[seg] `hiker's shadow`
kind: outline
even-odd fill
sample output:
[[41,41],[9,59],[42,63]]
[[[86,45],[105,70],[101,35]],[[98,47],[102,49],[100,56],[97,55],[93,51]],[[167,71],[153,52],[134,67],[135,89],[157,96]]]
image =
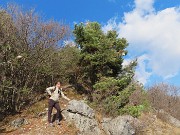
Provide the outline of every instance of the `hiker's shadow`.
[[60,116],[58,120],[56,117],[57,114],[53,114],[52,118],[52,122],[55,122],[53,121],[57,120],[61,121],[63,119],[63,115],[61,113],[60,111]]

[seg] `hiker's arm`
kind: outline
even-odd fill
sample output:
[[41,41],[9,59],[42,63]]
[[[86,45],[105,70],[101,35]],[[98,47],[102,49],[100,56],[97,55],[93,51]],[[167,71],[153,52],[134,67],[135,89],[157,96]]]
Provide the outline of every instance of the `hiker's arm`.
[[61,89],[61,96],[65,99],[69,101],[70,99],[64,95],[64,94]]
[[55,86],[46,88],[47,93],[51,96],[52,93],[51,92],[52,89],[53,91],[54,87]]

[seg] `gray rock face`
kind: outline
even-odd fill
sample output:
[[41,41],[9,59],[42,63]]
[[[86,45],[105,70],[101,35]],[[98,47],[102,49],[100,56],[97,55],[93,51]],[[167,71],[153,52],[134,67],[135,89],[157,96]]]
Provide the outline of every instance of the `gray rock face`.
[[11,126],[17,128],[22,126],[23,125],[28,124],[28,121],[26,119],[22,118],[19,118],[15,119],[15,120],[11,122]]
[[108,118],[104,118],[102,122],[102,128],[107,135],[134,135],[135,133],[135,129],[130,125],[130,121],[134,118],[130,116],[119,116],[113,119]]
[[94,119],[95,115],[95,111],[91,108],[85,103],[82,101],[73,100],[71,101],[70,101],[66,109],[62,113],[66,120],[70,122],[73,122],[77,128],[78,128],[80,132],[79,135],[92,135],[92,134],[96,135],[100,135],[101,133],[101,132],[98,126],[98,122]]
[[67,110],[73,113],[77,113],[81,115],[83,115],[90,118],[94,118],[95,114],[95,111],[82,101],[73,100],[71,101],[70,101],[67,107]]
[[66,110],[61,113],[65,116],[65,117],[67,121],[72,122],[74,123],[77,128],[78,128],[80,132],[79,135],[92,135],[92,134],[96,135],[100,135],[101,133],[100,129],[99,129],[97,121],[94,119],[81,115],[77,113],[73,113],[69,112]]
[[66,121],[74,123],[75,125],[79,130],[79,135],[131,135],[135,134],[135,130],[133,128],[130,124],[130,120],[131,122],[134,118],[130,116],[120,116],[113,119],[111,118],[104,118],[102,122],[100,123],[99,124],[95,118],[95,111],[86,104],[85,102],[81,101],[71,100],[73,101],[70,101],[67,107],[62,113],[63,116],[65,117]]

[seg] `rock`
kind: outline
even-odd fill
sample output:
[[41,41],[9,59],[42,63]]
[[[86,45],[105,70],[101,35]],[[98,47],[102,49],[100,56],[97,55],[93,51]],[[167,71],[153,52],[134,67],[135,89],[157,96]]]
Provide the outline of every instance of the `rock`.
[[24,118],[18,118],[16,119],[11,122],[11,126],[17,128],[22,126],[23,125],[29,124],[28,123],[28,121]]
[[41,120],[41,121],[46,122],[44,121],[48,121],[48,115],[46,115],[42,117]]
[[41,117],[41,121],[47,121],[48,119],[48,108],[45,108],[43,112],[38,113],[38,116]]
[[173,117],[169,114],[163,110],[162,109],[158,111],[158,115],[160,115],[169,123],[175,126],[176,127],[180,128],[180,121],[177,119]]
[[104,118],[102,122],[102,128],[107,135],[134,135],[135,133],[135,129],[131,126],[130,121],[132,121],[134,118],[131,116],[119,116],[113,119],[108,118]]
[[45,112],[41,112],[37,115],[40,117],[45,116],[47,115],[47,111],[43,111]]
[[100,135],[101,133],[101,131],[98,126],[98,122],[96,121],[94,117],[95,117],[95,111],[91,108],[83,101],[71,100],[68,105],[64,111],[62,111],[62,114],[68,122],[71,122],[75,124],[75,125],[79,130],[79,135],[93,135],[91,134]]
[[86,116],[90,118],[94,118],[95,116],[95,111],[86,104],[85,105],[84,101],[71,100],[68,105],[66,109],[69,111],[73,113],[78,113],[78,114]]
[[[73,123],[79,130],[79,134],[77,135],[103,135],[101,134],[110,135],[131,135],[135,134],[135,129],[131,126],[130,122],[131,122],[135,119],[131,116],[120,116],[113,119],[114,118],[103,118],[103,121],[100,123],[99,124],[95,118],[95,111],[91,108],[84,102],[83,101],[71,100],[68,105],[64,111],[62,111],[62,114],[68,122]],[[99,128],[101,123],[102,130]]]
[[78,134],[81,135],[93,135],[91,134],[97,135],[101,135],[101,132],[98,126],[98,122],[95,119],[84,116],[77,113],[73,113],[66,110],[65,109],[62,113],[64,117],[65,117],[68,122],[73,122],[77,128],[78,128],[80,133]]

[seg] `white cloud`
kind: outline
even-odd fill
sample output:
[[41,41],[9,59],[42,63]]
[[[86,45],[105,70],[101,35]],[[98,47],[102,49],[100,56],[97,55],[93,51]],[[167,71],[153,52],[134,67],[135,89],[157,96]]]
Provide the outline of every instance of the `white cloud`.
[[132,60],[133,59],[124,59],[123,63],[122,64],[123,68],[129,65]]
[[[152,75],[157,75],[164,78],[164,79],[168,79],[173,77],[180,73],[180,61],[179,63],[180,56],[180,37],[179,39],[180,31],[180,8],[176,7],[167,8],[161,11],[157,11],[153,8],[154,0],[135,0],[135,8],[130,12],[124,14],[123,22],[116,22],[116,20],[111,19],[106,26],[103,27],[105,31],[112,29],[116,29],[118,32],[120,37],[125,37],[129,41],[130,45],[128,49],[131,54],[132,52],[134,56],[140,56],[145,53],[147,57],[143,58],[148,60],[148,64],[145,64],[143,60],[139,61],[139,70],[140,72],[136,71],[138,79],[145,83],[148,78]],[[146,71],[147,66],[153,71],[150,73]]]
[[133,1],[135,2],[135,10],[141,14],[149,13],[150,12],[154,11],[153,5],[154,1],[154,0],[137,0]]
[[116,22],[116,19],[118,18],[115,17],[111,19],[107,22],[107,25],[104,25],[102,28],[103,32],[105,33],[110,30],[112,30],[118,28],[118,26]]
[[[143,84],[145,84],[149,81],[148,80],[152,73],[150,72],[152,71],[146,71],[147,65],[148,67],[149,61],[150,59],[148,55],[144,54],[137,58],[138,65],[136,69],[135,75],[135,79]],[[127,58],[129,59],[124,59],[124,60],[122,64],[123,67],[125,67],[129,65],[134,59],[135,58]]]
[[149,59],[150,61],[149,57],[150,56],[148,56],[144,54],[145,55],[143,55],[139,57],[137,63],[138,61],[138,66],[135,73],[135,78],[140,82],[143,84],[145,84],[149,81],[148,80],[152,73],[150,71],[146,71],[146,69],[148,65]]

